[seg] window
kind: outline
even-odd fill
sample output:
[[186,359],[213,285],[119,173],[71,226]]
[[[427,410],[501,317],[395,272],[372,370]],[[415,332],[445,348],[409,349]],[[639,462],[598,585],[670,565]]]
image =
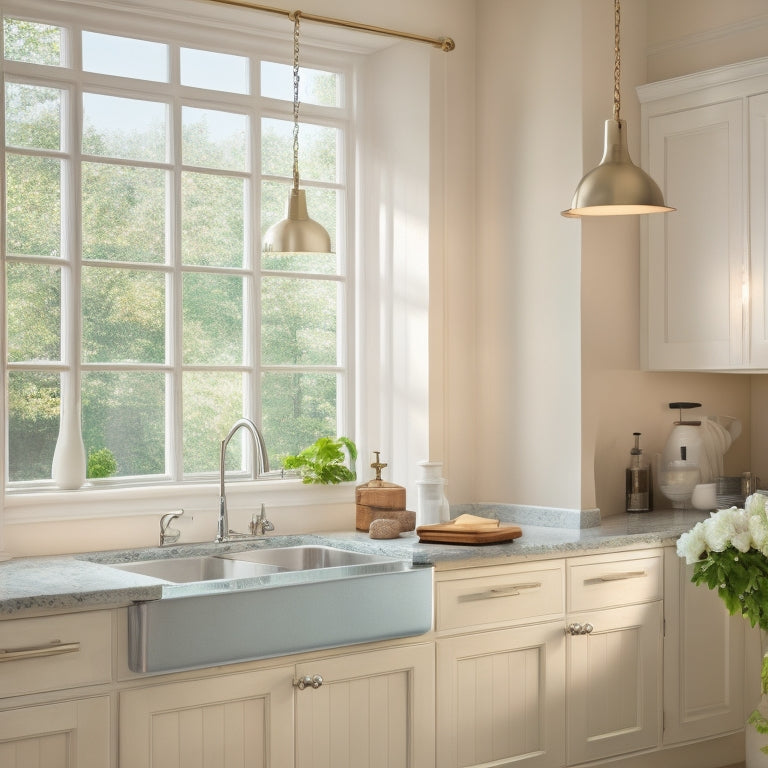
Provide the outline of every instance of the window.
[[[185,39],[180,24],[164,40],[128,35],[123,26],[88,28],[43,17],[32,20],[8,13],[3,17],[6,329],[7,333],[7,482],[15,489],[51,486],[51,464],[64,412],[76,414],[92,473],[112,475],[101,483],[151,483],[204,477],[218,471],[220,441],[237,418],[247,414],[262,426],[272,465],[324,434],[351,434],[353,406],[350,318],[355,316],[344,234],[347,221],[348,80],[343,55],[319,68],[301,67],[300,171],[311,213],[331,234],[335,254],[261,254],[259,233],[283,216],[292,174],[292,70],[289,63],[259,52],[259,45],[228,49],[212,31],[210,45]],[[232,469],[242,468],[246,457],[232,445]]]

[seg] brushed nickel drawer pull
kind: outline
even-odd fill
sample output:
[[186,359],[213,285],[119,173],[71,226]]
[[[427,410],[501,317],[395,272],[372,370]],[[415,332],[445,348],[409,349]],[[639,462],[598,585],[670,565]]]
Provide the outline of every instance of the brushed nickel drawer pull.
[[623,580],[646,577],[648,575],[646,571],[635,571],[633,572],[626,572],[607,574],[601,575],[595,579],[589,580],[585,583],[596,582],[607,582]]
[[484,592],[468,594],[460,597],[460,601],[470,601],[497,598],[520,595],[522,590],[538,589],[542,587],[542,582],[531,582],[529,583],[519,583],[500,587],[492,588]]
[[39,658],[76,652],[80,650],[80,642],[63,643],[59,640],[55,640],[46,645],[4,649],[0,648],[0,663],[25,659]]

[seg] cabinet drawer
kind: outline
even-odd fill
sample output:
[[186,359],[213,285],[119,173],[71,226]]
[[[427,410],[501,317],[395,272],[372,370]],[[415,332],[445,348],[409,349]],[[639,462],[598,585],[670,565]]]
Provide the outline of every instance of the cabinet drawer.
[[510,568],[500,572],[477,577],[443,581],[437,583],[437,604],[436,625],[437,631],[482,625],[494,625],[555,616],[564,613],[564,571],[562,561],[558,561],[535,570]]
[[111,613],[106,611],[0,621],[0,697],[5,697],[107,682],[111,679]]
[[578,558],[568,561],[568,611],[577,611],[606,608],[624,605],[640,603],[661,599],[663,584],[662,550],[653,550],[651,555],[646,550],[641,557],[629,557],[624,553],[619,555]]

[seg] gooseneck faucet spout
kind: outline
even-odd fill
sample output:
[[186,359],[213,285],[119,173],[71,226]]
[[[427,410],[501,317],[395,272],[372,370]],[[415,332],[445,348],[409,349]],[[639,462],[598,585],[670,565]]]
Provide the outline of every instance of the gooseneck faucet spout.
[[220,489],[219,512],[217,534],[215,541],[219,543],[234,537],[242,537],[242,535],[234,534],[229,530],[228,515],[225,488],[225,460],[227,447],[232,438],[241,428],[245,428],[251,436],[253,449],[252,474],[253,479],[257,479],[260,475],[269,471],[269,464],[265,441],[261,432],[254,422],[247,418],[241,418],[235,423],[221,443],[220,454]]

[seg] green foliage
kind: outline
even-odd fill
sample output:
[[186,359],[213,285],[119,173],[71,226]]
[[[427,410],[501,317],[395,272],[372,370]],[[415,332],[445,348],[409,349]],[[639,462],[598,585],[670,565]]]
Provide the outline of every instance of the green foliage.
[[695,563],[692,580],[696,585],[705,584],[712,590],[716,590],[731,614],[741,614],[749,620],[752,626],[758,625],[761,629],[768,630],[768,559],[759,551],[752,549],[743,553],[732,547],[728,547],[722,552],[708,551],[706,558]]
[[346,457],[343,450],[345,447],[349,453],[351,466],[357,458],[357,450],[354,442],[345,437],[339,437],[335,439],[328,437],[322,437],[310,446],[302,450],[299,454],[285,457],[283,464],[285,469],[300,469],[304,483],[331,484],[354,480],[356,476],[355,472],[345,465]]
[[117,471],[117,462],[112,452],[107,448],[89,451],[87,465],[87,470],[86,474],[87,478],[105,478],[114,475]]

